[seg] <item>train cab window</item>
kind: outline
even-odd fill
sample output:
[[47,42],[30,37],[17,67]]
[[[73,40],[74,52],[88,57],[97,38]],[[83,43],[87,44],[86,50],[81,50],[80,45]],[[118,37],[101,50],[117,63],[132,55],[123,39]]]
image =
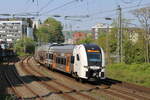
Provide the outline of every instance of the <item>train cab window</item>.
[[71,64],[74,64],[74,56],[71,56]]
[[77,55],[77,61],[79,61],[80,60],[79,55],[78,53]]

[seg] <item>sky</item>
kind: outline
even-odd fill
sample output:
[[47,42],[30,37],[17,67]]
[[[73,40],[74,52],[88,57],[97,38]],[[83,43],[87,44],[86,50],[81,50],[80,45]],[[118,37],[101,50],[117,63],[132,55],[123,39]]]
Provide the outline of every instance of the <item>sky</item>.
[[[34,14],[39,13],[39,16],[35,16],[36,19],[39,19],[43,21],[47,18],[49,17],[53,17],[54,15],[58,15],[62,17],[54,17],[58,20],[61,21],[64,27],[64,30],[91,30],[91,27],[98,23],[104,23],[111,24],[112,22],[112,20],[105,20],[106,17],[109,17],[113,19],[117,18],[117,6],[120,5],[122,9],[122,14],[124,18],[128,19],[132,19],[134,21],[131,23],[137,24],[136,19],[130,12],[131,11],[135,9],[144,7],[145,6],[150,6],[150,0],[1,0],[0,3],[0,14],[25,14],[29,13]],[[66,20],[65,16],[71,16],[73,17],[68,17]],[[2,18],[5,16],[0,16]]]

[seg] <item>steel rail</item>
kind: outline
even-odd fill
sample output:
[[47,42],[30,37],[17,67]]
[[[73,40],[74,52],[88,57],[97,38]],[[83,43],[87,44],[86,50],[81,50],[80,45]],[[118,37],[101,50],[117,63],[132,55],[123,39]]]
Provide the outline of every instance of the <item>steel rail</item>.
[[6,72],[4,72],[4,77],[5,75],[6,80],[15,94],[18,98],[20,100],[24,100],[21,93],[19,92],[18,91],[13,85],[13,82],[11,82]]
[[[149,100],[150,99],[142,96],[140,96],[139,95],[132,93],[130,93],[126,91],[117,89],[118,88],[113,88],[110,86],[110,88],[106,89],[101,89],[101,87],[100,86],[96,87],[92,85],[88,84],[85,84],[88,86],[92,88],[99,89],[103,90],[104,92],[113,96],[113,95],[117,95],[115,96],[119,97],[123,99],[130,100],[134,100],[136,98],[140,98],[145,100]],[[111,83],[107,81],[103,81],[105,82],[101,82],[106,85],[110,85],[111,84]],[[41,63],[34,58],[34,59],[38,64],[39,62],[41,66]],[[128,84],[124,85],[128,88],[127,85]],[[150,92],[146,90],[146,94],[148,92]],[[71,79],[72,78],[68,77],[67,78]],[[127,93],[129,95],[124,95]],[[128,86],[131,88],[131,85]],[[48,68],[42,67],[46,69]],[[63,76],[67,77],[65,75]],[[142,88],[143,92],[144,92],[144,91]],[[121,86],[121,83],[120,84]]]
[[[79,100],[75,98],[70,95],[67,94],[62,92],[61,90],[55,87],[54,87],[40,79],[36,77],[40,82],[40,84],[44,85],[45,87],[51,90],[51,89],[56,91],[58,93],[62,93],[65,97],[66,98],[70,100]],[[32,73],[28,70],[24,64],[25,63],[21,63],[21,65],[24,71],[29,74],[33,75],[33,73]],[[29,56],[27,59],[27,63],[29,58]]]

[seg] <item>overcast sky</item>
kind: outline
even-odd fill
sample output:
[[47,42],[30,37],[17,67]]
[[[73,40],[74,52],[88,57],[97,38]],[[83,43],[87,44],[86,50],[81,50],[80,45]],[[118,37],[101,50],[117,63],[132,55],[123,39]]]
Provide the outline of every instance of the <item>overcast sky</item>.
[[[116,14],[117,11],[115,10],[119,4],[123,9],[123,16],[128,19],[135,19],[129,12],[129,11],[134,9],[139,8],[150,5],[150,0],[1,0],[0,5],[0,13],[3,14],[10,13],[8,14],[25,13],[32,13],[39,12],[40,16],[38,18],[42,19],[40,20],[45,20],[47,17],[55,15],[59,15],[62,16],[56,19],[60,21],[64,24],[65,30],[69,30],[71,29],[70,26],[72,26],[72,29],[75,30],[90,30],[92,26],[96,24],[97,23],[107,23],[109,24],[113,21],[106,21],[105,18],[106,17],[116,18],[117,15]],[[70,20],[66,20],[65,21],[64,16],[84,16],[80,18],[74,17],[68,19],[72,19]],[[83,17],[87,15],[90,16],[87,18]],[[132,7],[134,7],[133,8],[129,8]],[[132,6],[137,6],[135,7]]]

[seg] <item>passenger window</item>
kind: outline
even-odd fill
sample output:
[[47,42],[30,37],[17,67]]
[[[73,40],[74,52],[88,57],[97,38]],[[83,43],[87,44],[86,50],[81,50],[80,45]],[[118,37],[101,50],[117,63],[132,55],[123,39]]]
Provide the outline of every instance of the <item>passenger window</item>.
[[80,59],[78,53],[77,55],[77,59],[79,62]]
[[62,58],[58,57],[58,64],[61,64],[61,59]]
[[58,57],[56,57],[56,63],[58,63]]
[[49,58],[49,54],[47,52],[46,57],[48,60]]
[[71,64],[74,64],[74,56],[71,56]]
[[60,58],[60,64],[63,64],[63,58]]
[[66,65],[66,58],[62,59],[64,60],[63,63],[64,61],[64,65]]

